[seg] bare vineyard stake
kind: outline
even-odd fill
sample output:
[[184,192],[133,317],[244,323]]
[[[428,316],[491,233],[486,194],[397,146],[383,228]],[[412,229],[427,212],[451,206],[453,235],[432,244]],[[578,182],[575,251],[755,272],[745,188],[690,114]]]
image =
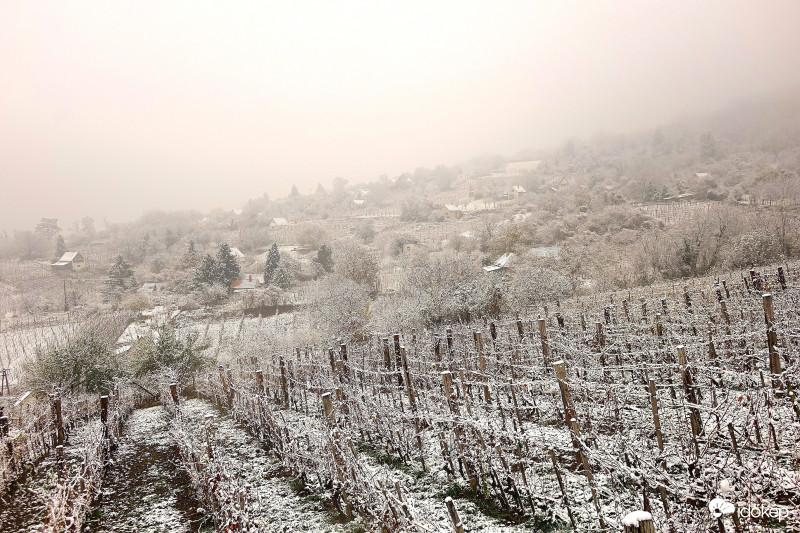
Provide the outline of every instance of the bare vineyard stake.
[[657,533],[652,520],[652,515],[647,513],[638,517],[631,513],[623,518],[624,533]]
[[324,411],[325,416],[333,423],[335,423],[335,416],[333,404],[330,393],[325,393],[321,395],[321,399],[323,403]]
[[537,321],[540,335],[541,339],[542,352],[544,365],[549,367],[550,351],[549,345],[547,339],[546,323],[543,318],[539,317]]
[[769,366],[772,379],[773,388],[780,388],[779,376],[781,372],[781,365],[779,356],[777,350],[777,336],[774,325],[774,313],[772,297],[770,293],[763,294],[763,305],[766,325],[767,327],[767,339],[769,358]]
[[455,529],[456,533],[464,533],[464,529],[463,524],[458,514],[457,510],[451,497],[448,496],[445,500],[445,502],[451,522]]
[[172,382],[169,386],[172,399],[173,399],[174,404],[178,405],[179,401],[177,390],[177,384]]
[[738,464],[741,466],[743,466],[742,460],[737,443],[734,430],[732,423],[728,423],[727,425],[732,444],[737,460]]
[[573,530],[577,531],[577,526],[570,506],[568,497],[559,468],[554,451],[550,448],[549,453],[557,479],[568,514]]

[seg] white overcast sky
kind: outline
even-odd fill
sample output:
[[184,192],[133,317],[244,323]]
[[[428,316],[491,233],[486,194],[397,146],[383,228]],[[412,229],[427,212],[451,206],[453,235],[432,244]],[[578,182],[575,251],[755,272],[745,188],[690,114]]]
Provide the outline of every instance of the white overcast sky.
[[654,125],[688,113],[711,111],[737,99],[800,84],[800,1],[545,1],[259,2],[100,1],[34,2],[0,0],[0,229],[31,228],[41,216],[58,217],[63,228],[85,214],[115,221],[131,220],[147,209],[232,208],[266,192],[274,197],[285,195],[294,183],[304,192],[339,175],[355,182],[435,164],[451,164],[485,153],[513,154],[525,148],[552,146],[573,135],[589,135],[598,130],[623,132]]

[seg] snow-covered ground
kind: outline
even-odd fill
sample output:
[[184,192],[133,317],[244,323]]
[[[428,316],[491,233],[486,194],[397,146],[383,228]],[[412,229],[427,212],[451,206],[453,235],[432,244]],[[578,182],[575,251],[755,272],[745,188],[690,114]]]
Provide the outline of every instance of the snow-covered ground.
[[181,409],[188,429],[195,433],[194,437],[202,441],[205,425],[209,420],[213,431],[213,446],[215,455],[228,466],[236,469],[235,475],[241,484],[249,488],[248,513],[254,517],[260,532],[293,532],[298,531],[321,532],[343,532],[352,531],[353,524],[345,524],[334,522],[335,515],[331,512],[312,494],[304,495],[294,487],[291,479],[281,474],[280,463],[268,454],[261,442],[239,426],[229,416],[225,415],[203,400],[193,399],[183,403]]
[[100,517],[89,526],[91,531],[101,532],[160,533],[183,533],[197,531],[203,517],[196,514],[197,504],[191,496],[187,476],[179,467],[179,457],[170,437],[168,415],[161,405],[134,411],[126,423],[123,435],[113,459],[111,468],[107,471],[100,504],[92,513],[93,518]]

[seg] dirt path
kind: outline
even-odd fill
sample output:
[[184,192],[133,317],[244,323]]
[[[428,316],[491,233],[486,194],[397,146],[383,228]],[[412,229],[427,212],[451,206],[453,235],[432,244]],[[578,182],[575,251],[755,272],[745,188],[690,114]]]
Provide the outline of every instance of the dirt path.
[[194,399],[183,402],[182,411],[192,430],[198,432],[198,439],[204,430],[207,415],[212,415],[215,453],[225,455],[236,469],[242,484],[249,486],[251,497],[247,504],[251,515],[257,520],[259,532],[349,532],[357,528],[357,523],[344,524],[335,522],[335,516],[317,495],[305,492],[290,478],[280,475],[278,462],[267,454],[261,443],[227,415],[223,414],[206,401]]
[[113,458],[113,463],[107,471],[100,501],[94,510],[86,530],[99,533],[111,532],[152,533],[161,532],[192,533],[202,530],[203,517],[195,512],[199,506],[192,496],[187,475],[180,467],[180,459],[170,437],[168,415],[161,405],[133,411],[126,424],[124,434]]

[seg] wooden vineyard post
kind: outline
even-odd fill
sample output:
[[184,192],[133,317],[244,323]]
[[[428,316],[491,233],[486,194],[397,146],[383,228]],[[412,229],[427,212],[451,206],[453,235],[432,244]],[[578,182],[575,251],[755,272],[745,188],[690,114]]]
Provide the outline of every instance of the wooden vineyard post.
[[456,532],[457,533],[464,533],[464,529],[463,524],[459,516],[456,508],[452,498],[448,496],[445,500],[445,502],[451,522]]
[[741,456],[735,436],[734,428],[732,423],[728,423],[727,426],[731,440],[733,449],[735,453],[737,459],[737,463],[741,466],[743,466],[743,464]]
[[691,372],[688,367],[688,363],[684,346],[680,345],[676,347],[678,355],[679,364],[681,368],[681,375],[686,399],[692,404],[689,409],[692,438],[697,456],[699,457],[699,446],[697,442],[697,437],[702,433],[702,425],[699,408],[697,406],[699,402],[697,397]]
[[257,390],[260,395],[264,395],[264,384],[263,371],[258,369],[255,373],[256,377],[256,382]]
[[451,412],[455,412],[455,409],[452,403],[451,399],[452,377],[451,372],[447,371],[443,371],[441,374],[443,382],[444,391],[448,407]]
[[328,392],[321,395],[321,398],[323,405],[325,417],[330,420],[331,423],[335,423],[335,415],[333,403],[331,397],[331,393]]
[[606,525],[597,496],[597,492],[593,480],[593,475],[588,461],[583,451],[580,441],[580,430],[576,419],[574,406],[568,386],[565,364],[560,360],[553,363],[556,375],[558,380],[565,411],[566,424],[570,432],[577,456],[583,467],[584,473],[590,486],[592,498],[598,517],[601,529],[605,531]]
[[783,267],[778,267],[777,271],[778,273],[778,278],[781,288],[783,291],[787,290],[787,286],[785,277]]
[[407,394],[409,401],[412,410],[416,411],[416,404],[414,392],[412,387],[406,354],[406,349],[404,345],[400,347],[402,364],[400,367],[405,377],[405,382]]
[[9,395],[10,393],[10,387],[8,375],[9,369],[3,367],[0,371],[0,396],[1,398],[4,394]]
[[170,390],[171,398],[172,396],[173,403],[177,405],[179,401],[177,390],[177,384],[172,382],[169,386]]
[[549,453],[557,479],[568,514],[573,530],[577,531],[577,527],[571,508],[568,497],[554,451],[550,448]]
[[658,402],[656,394],[655,384],[653,379],[650,379],[648,384],[649,388],[651,403],[651,408],[653,416],[654,424],[658,445],[660,452],[664,452],[664,445],[658,409]]
[[[661,454],[664,450],[664,443],[661,428],[657,397],[656,392],[655,383],[653,379],[649,379],[648,384],[651,402],[651,407],[658,446]],[[670,516],[669,508],[667,502],[667,496],[666,489],[662,484],[658,488],[660,497],[667,517],[669,518]],[[663,468],[665,465],[663,459],[661,462]]]
[[61,399],[54,396],[52,406],[55,426],[56,434],[55,436],[56,446],[62,446],[64,443],[64,439],[65,435],[63,427],[62,410]]
[[519,424],[519,431],[524,434],[523,423],[517,400],[513,379],[509,377],[508,380],[508,386],[511,392],[515,413]]
[[772,383],[773,388],[781,388],[779,377],[781,373],[781,365],[779,355],[777,351],[777,335],[774,326],[774,311],[772,297],[771,293],[765,293],[763,296],[763,304],[765,319],[767,330],[767,339],[769,358],[769,367],[771,375]]
[[412,385],[411,376],[409,372],[405,346],[401,346],[401,352],[403,368],[407,393],[412,411],[414,414],[414,421],[417,445],[420,455],[420,461],[423,471],[427,471],[427,467],[425,462],[424,449],[420,432],[420,424],[417,409],[416,399]]
[[564,362],[560,360],[553,363],[560,391],[565,412],[565,422],[568,428],[571,426],[571,422],[575,417],[574,405],[573,405],[570,392],[567,385],[566,370]]
[[[459,459],[463,467],[473,493],[477,493],[478,484],[478,480],[473,472],[473,468],[467,458],[464,448],[464,431],[460,427],[456,426],[455,433],[459,449],[460,458]],[[458,416],[459,410],[452,397],[452,375],[450,371],[443,371],[441,374],[443,382],[444,391],[449,409],[452,414]]]
[[228,388],[228,385],[224,370],[224,367],[220,365],[218,368],[221,382],[226,400],[228,403],[228,407],[230,407],[230,396]]
[[[109,398],[106,394],[100,397],[100,416],[102,427],[102,432],[104,445],[108,439],[108,428],[107,426],[108,416]],[[104,452],[108,449],[104,446]]]
[[537,321],[541,340],[543,360],[545,367],[549,365],[550,354],[550,350],[549,345],[547,340],[546,321],[540,316]]
[[109,397],[105,395],[100,397],[100,418],[103,425],[107,424],[108,416]]
[[[400,338],[399,334],[393,334],[393,342],[395,353],[395,364],[397,376],[398,386],[402,387],[404,383],[403,376],[402,354],[401,353]],[[448,333],[450,339],[453,337]]]
[[624,528],[624,533],[656,533],[651,514],[645,511],[636,511],[626,515],[622,520],[622,524]]
[[476,331],[474,334],[474,339],[479,360],[479,367],[481,374],[480,380],[484,383],[483,388],[485,402],[488,403],[492,402],[489,388],[487,384],[486,367],[486,361],[483,348],[482,332]]
[[282,394],[282,398],[284,406],[287,407],[289,406],[289,398],[285,364],[283,356],[280,356],[279,360],[280,374],[280,381]]

